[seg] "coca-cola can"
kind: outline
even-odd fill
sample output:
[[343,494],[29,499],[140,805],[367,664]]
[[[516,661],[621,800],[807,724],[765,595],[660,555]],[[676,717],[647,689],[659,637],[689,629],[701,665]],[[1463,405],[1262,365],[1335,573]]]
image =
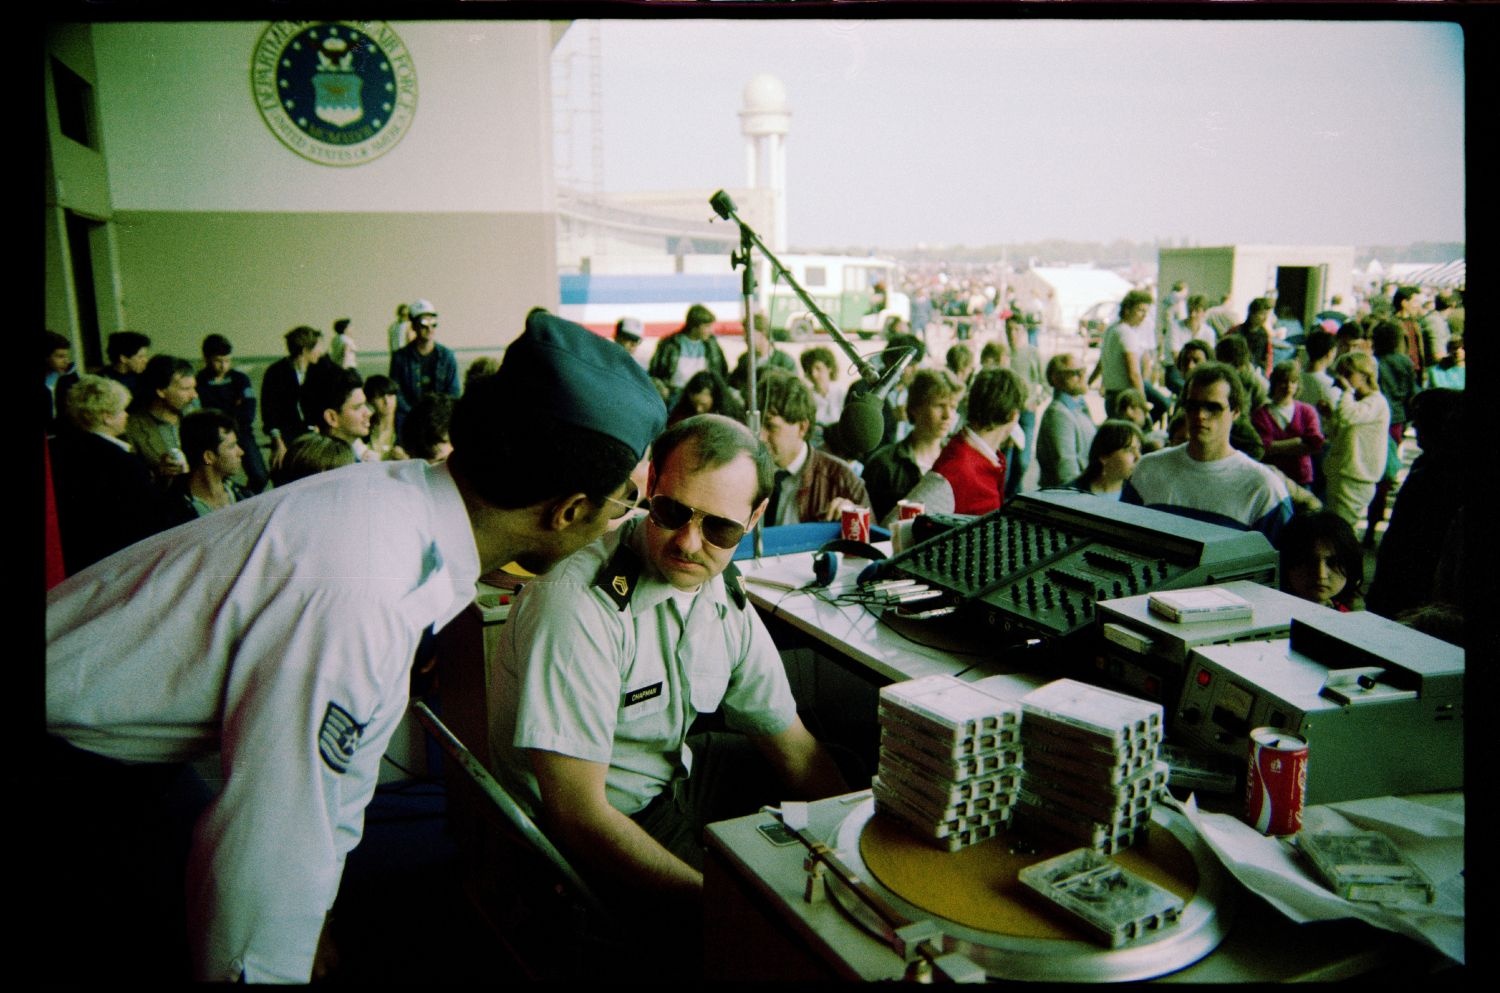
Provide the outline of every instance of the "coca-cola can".
[[869,543],[871,534],[871,510],[866,507],[847,507],[841,511],[841,535],[843,539]]
[[900,500],[897,504],[899,520],[909,520],[925,513],[925,504],[919,501],[907,500]]
[[1305,739],[1286,731],[1270,727],[1261,727],[1251,731],[1249,737],[1249,762],[1246,781],[1246,821],[1263,834],[1277,836],[1293,834],[1300,830],[1306,790],[1308,747]]

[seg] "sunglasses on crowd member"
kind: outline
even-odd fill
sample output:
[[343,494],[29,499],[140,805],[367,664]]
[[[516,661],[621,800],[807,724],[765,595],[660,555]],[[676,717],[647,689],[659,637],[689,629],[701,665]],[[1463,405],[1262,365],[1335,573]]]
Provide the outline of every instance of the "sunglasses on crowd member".
[[1214,401],[1208,401],[1192,399],[1183,400],[1181,406],[1187,413],[1201,413],[1211,417],[1216,417],[1222,414],[1226,409],[1224,404]]
[[677,531],[697,519],[704,539],[707,543],[722,549],[736,548],[747,530],[746,524],[704,512],[685,505],[667,496],[658,494],[650,499],[649,516],[653,523],[667,531]]

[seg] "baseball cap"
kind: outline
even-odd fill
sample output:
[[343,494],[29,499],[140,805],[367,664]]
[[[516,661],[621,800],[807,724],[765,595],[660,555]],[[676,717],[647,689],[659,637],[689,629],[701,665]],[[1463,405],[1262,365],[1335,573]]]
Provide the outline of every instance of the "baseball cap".
[[643,322],[638,318],[628,316],[620,318],[615,327],[615,339],[640,340],[643,334]]
[[438,316],[435,308],[429,300],[423,298],[419,298],[411,303],[408,308],[408,318],[415,318],[424,315]]

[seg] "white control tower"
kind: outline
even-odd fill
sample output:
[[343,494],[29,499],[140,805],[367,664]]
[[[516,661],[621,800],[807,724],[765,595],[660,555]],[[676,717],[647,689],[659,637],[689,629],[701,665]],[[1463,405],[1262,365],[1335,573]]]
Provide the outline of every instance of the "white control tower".
[[770,190],[773,207],[772,230],[763,237],[773,252],[780,253],[786,250],[786,160],[785,141],[790,119],[785,87],[780,80],[770,74],[762,73],[753,77],[743,91],[743,108],[739,113],[746,142],[747,187]]

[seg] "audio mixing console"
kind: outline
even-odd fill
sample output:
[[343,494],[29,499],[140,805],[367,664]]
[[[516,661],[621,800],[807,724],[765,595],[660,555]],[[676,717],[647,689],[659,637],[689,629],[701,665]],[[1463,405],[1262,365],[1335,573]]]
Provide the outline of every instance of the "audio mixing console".
[[997,512],[963,522],[888,559],[879,572],[884,578],[909,577],[945,592],[959,606],[993,629],[1020,636],[1067,637],[1093,625],[1095,602],[1151,592],[1246,579],[1274,586],[1277,579],[1277,555],[1264,536],[1069,490],[1042,490],[1018,496]]

